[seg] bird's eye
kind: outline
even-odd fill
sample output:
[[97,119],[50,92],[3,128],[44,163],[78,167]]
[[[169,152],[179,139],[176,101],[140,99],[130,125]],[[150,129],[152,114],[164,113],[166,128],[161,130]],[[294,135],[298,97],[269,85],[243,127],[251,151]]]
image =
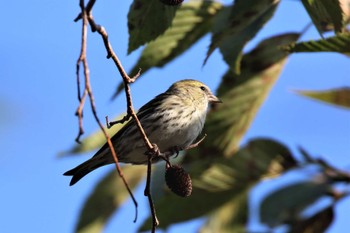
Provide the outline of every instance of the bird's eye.
[[204,91],[207,89],[203,86],[201,86],[200,89]]

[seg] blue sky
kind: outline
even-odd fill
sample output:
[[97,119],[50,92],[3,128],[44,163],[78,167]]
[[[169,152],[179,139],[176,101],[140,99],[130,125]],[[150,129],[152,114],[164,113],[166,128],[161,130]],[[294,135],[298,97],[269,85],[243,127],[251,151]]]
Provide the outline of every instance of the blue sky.
[[[111,167],[98,170],[73,187],[68,186],[69,180],[61,174],[91,156],[58,159],[57,154],[73,145],[78,130],[77,121],[74,113],[78,104],[76,96],[75,65],[80,49],[81,24],[72,22],[79,11],[78,1],[34,0],[21,2],[9,1],[3,2],[0,17],[2,24],[2,33],[0,47],[0,106],[1,110],[0,123],[0,174],[1,180],[0,217],[0,228],[2,232],[72,232],[81,207],[94,185]],[[274,137],[294,149],[300,144],[314,155],[321,156],[336,166],[341,168],[350,169],[350,161],[347,155],[350,150],[350,112],[306,99],[291,93],[295,89],[326,89],[334,87],[349,86],[349,59],[339,54],[323,54],[297,54],[291,56],[281,76],[257,116],[243,141],[259,136]],[[164,69],[154,69],[146,73],[139,82],[132,86],[135,106],[138,107],[164,90],[174,81],[189,77],[201,80],[214,89],[227,68],[217,50],[212,56],[205,67],[201,68],[210,38],[206,37],[179,59],[177,59]],[[97,34],[89,34],[88,43],[88,59],[90,67],[92,85],[100,118],[107,115],[112,116],[122,113],[125,109],[124,99],[121,97],[111,103],[110,98],[117,84],[121,79],[112,62],[105,59],[106,54],[100,38]],[[107,1],[98,1],[94,9],[94,18],[108,30],[113,47],[127,70],[133,66],[139,54],[139,50],[126,57],[127,39],[126,15],[131,1]],[[250,49],[261,39],[279,33],[301,30],[310,20],[298,2],[283,0],[274,18],[254,40],[246,48]],[[115,232],[123,226],[123,232],[133,232],[142,221],[132,225],[133,215],[133,206],[126,204],[120,213],[115,214],[107,226],[106,232]],[[336,219],[328,232],[335,233],[348,229],[348,211],[350,207],[350,200],[347,199],[338,204]],[[87,135],[97,128],[87,104],[85,112],[84,127]],[[173,227],[169,232],[193,232],[199,226],[199,222]],[[141,204],[139,221],[146,217],[148,209],[141,191],[135,196]],[[301,39],[319,38],[314,29],[310,29]]]

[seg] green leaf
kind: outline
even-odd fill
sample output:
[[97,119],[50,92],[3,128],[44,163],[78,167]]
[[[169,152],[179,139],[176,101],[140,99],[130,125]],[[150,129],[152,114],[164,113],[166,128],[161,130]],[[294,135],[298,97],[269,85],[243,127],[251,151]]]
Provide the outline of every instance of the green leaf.
[[328,28],[326,26],[330,24],[333,25],[335,32],[339,33],[344,31],[344,22],[343,11],[340,4],[339,0],[302,0],[303,5],[310,16],[313,22],[322,37],[322,32]]
[[[291,33],[272,37],[263,41],[253,50],[243,56],[242,63],[242,71],[240,75],[236,75],[229,70],[224,76],[217,92],[223,103],[216,106],[212,109],[208,115],[205,127],[203,131],[208,134],[207,138],[203,143],[205,147],[204,151],[214,147],[226,156],[231,156],[237,149],[242,138],[249,127],[262,103],[263,103],[271,88],[277,79],[284,65],[287,54],[284,50],[279,48],[298,39],[299,34]],[[202,157],[204,153],[200,153]],[[195,160],[199,158],[192,158]]]
[[349,109],[350,109],[350,87],[345,87],[341,88],[333,89],[322,91],[303,91],[299,90],[295,92],[299,94],[307,97],[327,103],[342,107]]
[[130,7],[128,15],[128,23],[129,39],[128,54],[135,50],[142,45],[156,38],[164,32],[171,24],[177,10],[179,6],[172,6],[166,5],[162,3],[158,0],[134,0]]
[[166,30],[164,34],[160,36],[155,40],[149,43],[144,49],[137,63],[132,69],[131,73],[137,73],[138,69],[141,68],[143,74],[149,69],[153,67],[161,67],[184,52],[202,37],[209,32],[212,20],[213,17],[222,6],[219,2],[207,1],[201,2],[197,1],[195,2],[190,2],[182,5],[176,13],[172,26]]
[[[89,233],[102,232],[107,222],[112,215],[118,208],[129,196],[129,194],[126,189],[121,179],[118,175],[116,171],[114,170],[101,180],[90,195],[84,205],[76,228],[76,232],[81,233]],[[143,178],[146,173],[146,168],[143,166],[126,166],[122,168],[125,177],[131,189],[135,188]],[[130,216],[130,221],[133,221],[133,216]]]
[[219,12],[214,22],[212,39],[204,63],[205,63],[214,50],[219,47],[225,61],[237,75],[240,73],[240,63],[242,56],[242,52],[243,48],[248,41],[256,35],[256,34],[261,28],[272,16],[280,0],[261,0],[259,1],[251,0],[236,1],[232,8],[226,8]]
[[289,233],[310,233],[321,232],[325,232],[333,221],[334,217],[334,210],[333,206],[330,206],[317,213],[313,216],[309,218],[298,220],[290,224],[291,229],[287,232]]
[[[161,198],[155,201],[157,215],[160,216],[160,227],[165,228],[174,223],[190,220],[207,214],[215,210],[232,201],[232,206],[238,206],[237,201],[240,202],[247,193],[250,188],[263,177],[272,174],[276,174],[276,171],[281,172],[297,165],[295,161],[286,147],[274,141],[265,139],[258,139],[251,142],[238,152],[232,158],[225,158],[213,152],[211,157],[206,157],[206,159],[198,160],[185,168],[191,175],[193,186],[193,191],[191,196],[186,198],[181,198],[169,192],[165,193]],[[149,229],[151,225],[150,217],[139,230],[144,231]],[[242,214],[237,212],[231,214],[237,219],[241,219]]]
[[[70,149],[66,151],[61,152],[57,155],[61,156],[65,156],[75,154],[79,154],[91,151],[97,149],[101,147],[106,143],[106,139],[103,133],[99,128],[97,131],[88,136],[82,140],[80,144],[75,143],[73,147]],[[121,129],[123,125],[127,123],[126,121],[124,124],[117,124],[112,127],[109,129],[106,128],[108,127],[104,127],[104,128],[111,137],[115,134]],[[115,120],[120,119],[120,117],[113,119]]]
[[248,194],[249,188],[248,190],[243,191],[218,210],[211,214],[206,222],[199,231],[199,233],[211,233],[215,232],[226,233],[233,233],[231,232],[239,233],[243,233],[247,232],[245,226],[247,222],[248,216]]
[[337,52],[349,55],[350,51],[350,33],[342,33],[335,36],[327,38],[328,39],[315,40],[317,41],[312,40],[304,42],[296,43],[292,43],[289,45],[285,47],[287,51],[292,52]]
[[[222,7],[222,4],[214,1],[196,1],[182,4],[180,8],[177,11],[171,27],[166,30],[164,34],[156,38],[155,40],[148,43],[143,50],[140,57],[135,65],[129,73],[132,74],[136,74],[141,67],[143,74],[153,67],[161,67],[173,60],[187,50],[201,38],[210,31],[213,17]],[[123,89],[123,84],[121,81],[114,96],[118,96]]]
[[311,181],[303,182],[292,184],[273,192],[264,199],[261,204],[260,209],[260,220],[271,227],[274,227],[282,224],[289,223],[293,222],[300,218],[300,213],[307,207],[315,202],[321,197],[327,194],[331,190],[331,186],[325,178],[324,180],[320,181]]

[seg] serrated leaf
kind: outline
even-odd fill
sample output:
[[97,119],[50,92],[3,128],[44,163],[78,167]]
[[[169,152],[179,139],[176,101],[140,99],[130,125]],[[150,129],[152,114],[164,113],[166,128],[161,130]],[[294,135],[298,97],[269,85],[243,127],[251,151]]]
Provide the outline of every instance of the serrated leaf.
[[[158,216],[160,216],[160,228],[166,228],[171,224],[188,220],[202,216],[219,208],[232,200],[242,200],[242,192],[246,194],[251,187],[263,177],[271,173],[276,167],[276,162],[280,164],[281,171],[294,167],[297,164],[286,147],[274,141],[265,139],[258,139],[250,142],[234,156],[230,158],[225,158],[214,153],[211,157],[206,157],[206,159],[198,160],[194,163],[190,164],[186,169],[190,174],[192,179],[193,189],[192,196],[185,198],[181,198],[169,192],[164,195],[155,201]],[[140,227],[140,231],[148,230],[151,225],[150,218]]]
[[287,46],[286,45],[286,50],[290,52],[337,52],[349,55],[350,51],[350,33],[343,33],[335,36],[324,39],[313,41],[315,40],[312,40],[304,42],[297,43],[293,43]]
[[306,233],[325,232],[333,221],[334,217],[334,210],[333,206],[330,206],[317,213],[313,216],[309,218],[304,219],[293,222],[290,226],[291,227],[288,233]]
[[308,97],[317,100],[330,104],[331,104],[349,109],[350,107],[350,87],[342,87],[344,88],[339,88],[322,91],[303,91],[299,90],[295,92],[299,94]]
[[325,180],[320,181],[309,181],[292,184],[277,190],[268,195],[261,203],[260,208],[260,221],[272,227],[287,223],[290,223],[300,218],[300,213],[307,207],[315,202],[321,197],[327,194],[331,189],[331,185]]
[[[350,1],[348,0],[339,0],[339,3],[343,13],[343,22],[345,30],[346,30],[346,26],[350,23]],[[325,22],[321,24],[322,33],[323,32],[334,31],[335,29],[334,25],[332,22],[326,23],[328,22]]]
[[129,37],[128,54],[135,50],[142,45],[156,38],[164,32],[171,24],[177,10],[179,6],[172,6],[166,5],[162,3],[158,0],[134,0],[130,7],[128,15],[128,25]]
[[[82,140],[80,144],[74,144],[71,149],[59,153],[58,155],[60,156],[75,155],[91,151],[97,149],[101,147],[106,143],[106,139],[103,133],[99,128],[97,131],[91,134]],[[106,126],[104,128],[110,136],[112,136],[118,132],[126,122],[123,124],[117,124],[112,127],[109,130]],[[121,118],[120,117],[114,119],[114,120],[118,120]]]
[[[223,103],[216,106],[210,111],[207,118],[206,125],[203,131],[208,135],[206,140],[204,140],[205,149],[210,151],[212,147],[216,148],[227,157],[232,156],[237,149],[240,141],[253,120],[259,108],[265,99],[278,77],[284,65],[287,54],[280,47],[297,40],[300,34],[290,33],[269,38],[260,43],[255,49],[243,56],[242,63],[242,71],[240,75],[236,75],[230,71],[225,74],[218,90],[218,94]],[[192,158],[186,157],[186,160]],[[195,160],[199,158],[193,158]]]
[[[187,50],[201,38],[210,31],[213,16],[222,8],[222,4],[214,1],[195,1],[182,4],[180,8],[177,11],[172,24],[163,34],[147,44],[143,50],[135,66],[131,69],[130,74],[136,74],[141,67],[143,74],[153,67],[161,67],[173,60]],[[118,96],[123,89],[123,84],[121,81],[114,96]]]
[[[76,229],[76,233],[89,233],[102,232],[109,219],[123,202],[129,197],[129,195],[121,179],[115,170],[107,174],[97,185],[93,191],[89,196],[82,209]],[[135,188],[146,174],[146,170],[145,166],[126,166],[122,168],[125,177],[131,189]],[[130,222],[132,221],[134,216],[130,216]]]
[[339,33],[344,31],[344,21],[343,12],[339,0],[302,0],[303,5],[311,18],[313,23],[316,27],[322,37],[322,32],[325,31],[327,25],[331,24],[334,28],[335,32]]
[[149,69],[153,67],[161,67],[185,51],[208,32],[210,29],[212,18],[222,6],[220,3],[211,1],[197,2],[190,2],[183,4],[176,13],[172,26],[166,30],[164,34],[160,36],[155,40],[147,44],[147,45],[142,52],[141,56],[130,73],[136,73],[140,67],[142,69],[142,73],[144,73]]
[[251,0],[245,0],[243,1],[236,1],[232,8],[226,8],[219,12],[214,22],[212,39],[204,63],[205,63],[214,50],[219,47],[225,61],[236,74],[240,74],[240,67],[241,55],[243,48],[248,41],[256,35],[256,34],[261,28],[272,16],[280,0],[263,0],[259,1]]

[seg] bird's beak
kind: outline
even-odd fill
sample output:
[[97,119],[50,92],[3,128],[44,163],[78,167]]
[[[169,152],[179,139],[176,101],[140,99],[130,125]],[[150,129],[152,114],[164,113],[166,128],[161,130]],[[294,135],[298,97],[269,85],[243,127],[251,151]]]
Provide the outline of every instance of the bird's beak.
[[222,103],[222,102],[219,98],[212,94],[209,96],[209,102],[212,103]]

